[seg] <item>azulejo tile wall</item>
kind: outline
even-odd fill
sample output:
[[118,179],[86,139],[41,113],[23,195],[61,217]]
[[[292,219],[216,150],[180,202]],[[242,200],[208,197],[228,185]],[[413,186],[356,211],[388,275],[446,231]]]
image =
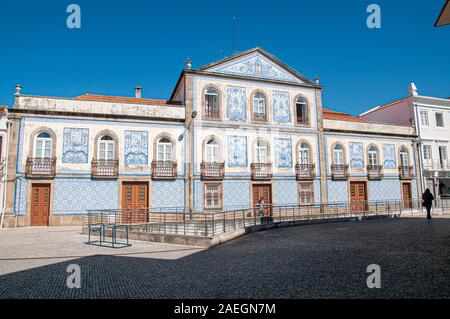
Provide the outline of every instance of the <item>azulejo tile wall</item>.
[[274,205],[298,205],[298,186],[296,180],[277,180],[279,181],[274,181],[273,185],[273,201]]
[[15,189],[15,199],[14,208],[15,214],[20,216],[25,215],[26,211],[27,188],[27,182],[26,178],[21,180],[16,180]]
[[369,200],[391,200],[402,199],[401,195],[400,190],[401,189],[399,180],[391,179],[393,180],[374,180],[368,181],[368,192]]
[[286,123],[290,122],[291,118],[290,113],[290,102],[289,93],[287,92],[273,92],[273,120],[276,122],[282,123]]
[[157,208],[180,208],[185,206],[184,201],[184,180],[176,180],[174,181],[153,181],[151,185],[152,193],[152,201],[151,206]]
[[203,182],[199,180],[194,180],[193,190],[194,192],[194,208],[195,212],[202,212],[203,208]]
[[382,149],[383,147],[383,164],[385,169],[394,169],[397,167],[396,166],[395,145],[391,144],[383,144]]
[[248,165],[247,152],[247,137],[243,136],[228,136],[228,167],[245,167]]
[[125,165],[148,165],[148,132],[142,131],[131,131],[127,130],[125,133],[125,143],[124,147],[125,159]]
[[328,203],[339,202],[348,202],[349,200],[348,187],[348,182],[346,181],[339,181],[327,180],[328,198]]
[[111,181],[84,179],[56,179],[53,185],[53,214],[81,214],[86,213],[86,210],[107,209],[118,209],[118,196],[119,184],[117,180]]
[[284,168],[288,168],[292,167],[292,140],[290,139],[282,139],[276,138],[275,141],[275,147],[276,163],[277,167]]
[[355,143],[351,142],[349,143],[350,157],[350,168],[359,169],[363,169],[364,167],[364,158],[363,143]]
[[228,87],[227,92],[227,118],[234,120],[246,120],[246,92],[245,88],[237,87]]
[[230,180],[226,180],[223,184],[224,204],[226,209],[236,209],[248,207],[250,206],[250,188],[249,181]]
[[255,53],[250,55],[233,62],[226,64],[210,69],[211,71],[228,74],[232,74],[256,77],[260,78],[282,80],[282,81],[297,82],[297,83],[301,82],[297,78],[290,74],[284,71],[278,66],[274,63],[269,60],[258,53]]
[[64,128],[63,133],[63,148],[62,163],[88,163],[89,134],[89,129],[79,128]]

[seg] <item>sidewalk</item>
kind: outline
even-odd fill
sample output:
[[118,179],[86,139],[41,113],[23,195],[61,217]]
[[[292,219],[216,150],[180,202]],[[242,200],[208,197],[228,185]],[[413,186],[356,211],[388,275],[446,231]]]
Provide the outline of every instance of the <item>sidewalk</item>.
[[199,247],[151,242],[131,241],[132,246],[125,249],[115,249],[84,244],[87,240],[87,236],[81,234],[81,230],[79,226],[73,227],[49,227],[6,229],[0,229],[0,275],[52,264],[88,256],[99,255],[111,255],[127,257],[135,257],[161,259],[172,260],[184,257],[203,250]]

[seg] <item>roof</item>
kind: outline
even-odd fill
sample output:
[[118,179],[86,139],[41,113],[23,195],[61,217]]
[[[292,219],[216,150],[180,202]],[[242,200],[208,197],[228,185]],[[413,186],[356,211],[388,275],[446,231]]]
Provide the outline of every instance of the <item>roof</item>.
[[323,119],[340,120],[344,121],[363,122],[368,122],[360,117],[353,116],[349,114],[341,112],[334,111],[327,109],[323,108]]
[[238,53],[237,53],[225,58],[206,65],[199,68],[200,71],[205,71],[213,67],[241,57],[250,54],[254,52],[258,52],[274,62],[274,63],[278,64],[295,76],[307,83],[313,85],[311,81],[303,75],[298,72],[285,63],[280,60],[276,57],[263,49],[259,47],[257,47]]
[[158,105],[181,105],[181,103],[176,101],[172,101],[155,99],[140,98],[130,97],[110,96],[102,95],[88,94],[84,94],[74,98],[75,100],[92,101],[106,102],[129,103],[139,104]]
[[446,1],[435,23],[435,27],[437,27],[450,24],[450,0],[446,0]]
[[403,102],[403,101],[408,99],[410,97],[406,97],[388,103],[380,106],[377,106],[359,115],[362,116],[368,114],[372,112],[377,111],[382,109],[387,108],[396,104]]

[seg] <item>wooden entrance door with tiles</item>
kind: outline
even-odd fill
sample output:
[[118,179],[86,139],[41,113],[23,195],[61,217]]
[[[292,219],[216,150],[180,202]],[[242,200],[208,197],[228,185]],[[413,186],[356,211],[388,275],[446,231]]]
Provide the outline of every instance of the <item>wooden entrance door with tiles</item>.
[[32,184],[31,199],[30,225],[31,226],[49,226],[50,202],[50,184]]
[[366,210],[367,208],[366,199],[367,201],[366,183],[364,182],[350,182],[351,207],[352,212],[361,212]]
[[[264,203],[266,207],[265,211],[264,212],[264,216],[271,216],[272,195],[271,186],[270,184],[254,184],[253,187],[253,200],[252,205],[256,208],[258,204],[260,199],[264,197]],[[254,213],[258,216],[258,211],[259,210],[255,209]]]
[[402,183],[402,187],[403,203],[403,207],[407,209],[411,208],[412,207],[411,190],[411,184],[409,183]]
[[122,223],[138,223],[147,221],[148,195],[148,182],[123,182],[122,187],[122,206],[123,210],[121,219]]

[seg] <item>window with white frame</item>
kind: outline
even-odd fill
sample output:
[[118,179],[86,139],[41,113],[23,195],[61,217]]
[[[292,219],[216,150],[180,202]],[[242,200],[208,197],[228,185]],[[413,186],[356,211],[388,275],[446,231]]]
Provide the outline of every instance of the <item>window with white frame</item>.
[[402,147],[402,149],[400,151],[400,162],[401,166],[406,167],[410,166],[409,165],[409,154],[406,148]]
[[447,163],[448,158],[447,151],[447,147],[445,146],[439,146],[439,153],[440,161],[441,165],[443,165]]
[[304,142],[303,142],[299,145],[298,154],[298,158],[299,164],[303,164],[305,165],[310,164],[310,148],[308,144]]
[[371,145],[368,151],[368,161],[370,166],[377,166],[378,164],[378,151],[376,147]]
[[115,156],[115,149],[114,140],[111,136],[107,135],[103,135],[99,140],[98,155],[98,159],[101,160],[114,160]]
[[163,138],[159,139],[157,143],[157,161],[172,161],[172,145],[171,141],[167,138]]
[[431,145],[423,145],[423,157],[425,161],[430,161],[432,160],[432,156]]
[[296,108],[296,112],[297,124],[308,124],[309,122],[308,105],[306,99],[302,97],[300,97],[296,99],[295,104]]
[[256,158],[256,163],[267,163],[268,159],[268,147],[266,142],[259,140],[258,140],[256,144],[256,148],[255,152]]
[[444,120],[443,113],[437,112],[435,114],[436,122],[436,126],[439,127],[444,127]]
[[429,122],[428,113],[427,111],[420,111],[420,122],[422,126],[429,126]]
[[302,184],[304,183],[300,184],[299,185],[299,199],[300,205],[309,205],[313,204],[314,200],[313,184],[311,183]]
[[34,156],[36,158],[51,158],[52,156],[52,144],[53,142],[51,137],[49,133],[47,132],[42,132],[37,135],[35,139]]
[[342,145],[338,143],[338,144],[335,145],[333,149],[333,164],[336,165],[344,165],[344,149]]
[[205,146],[205,162],[214,163],[220,162],[219,161],[219,145],[217,141],[213,139],[212,139],[208,141]]
[[205,204],[205,209],[209,210],[220,209],[222,208],[222,185],[218,183],[206,183],[205,186],[205,193],[204,197],[205,201],[204,206]]
[[216,118],[220,117],[219,110],[219,94],[218,90],[212,87],[211,87],[206,90],[205,95],[205,116],[211,118]]
[[264,94],[260,93],[262,92],[258,92],[254,94],[253,99],[253,109],[254,115],[256,115],[258,117],[265,116],[266,112],[266,100]]

